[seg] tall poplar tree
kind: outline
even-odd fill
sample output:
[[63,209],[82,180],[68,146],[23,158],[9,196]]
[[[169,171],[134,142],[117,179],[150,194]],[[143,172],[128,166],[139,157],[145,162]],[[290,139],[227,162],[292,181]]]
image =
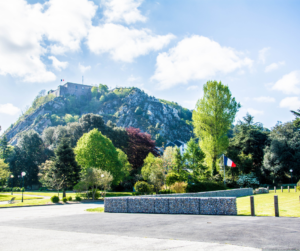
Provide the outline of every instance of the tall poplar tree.
[[193,117],[194,132],[200,140],[200,146],[206,157],[206,162],[211,168],[213,176],[217,173],[217,161],[221,154],[225,152],[228,146],[229,142],[227,134],[229,129],[235,118],[235,116],[240,107],[240,104],[236,102],[235,98],[233,98],[228,86],[224,85],[220,82],[214,81],[209,81],[203,86],[204,93],[203,98],[199,99],[193,112]]

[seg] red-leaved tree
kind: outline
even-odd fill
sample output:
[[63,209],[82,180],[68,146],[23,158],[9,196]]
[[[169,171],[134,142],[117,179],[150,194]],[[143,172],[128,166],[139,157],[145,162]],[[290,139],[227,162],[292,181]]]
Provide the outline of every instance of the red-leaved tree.
[[155,141],[151,139],[151,135],[147,133],[141,132],[141,130],[137,128],[129,127],[130,128],[126,128],[127,134],[128,132],[129,140],[127,154],[128,160],[132,166],[134,172],[137,173],[138,170],[143,166],[144,162],[144,160],[150,152],[155,156],[159,156],[158,155],[155,149]]

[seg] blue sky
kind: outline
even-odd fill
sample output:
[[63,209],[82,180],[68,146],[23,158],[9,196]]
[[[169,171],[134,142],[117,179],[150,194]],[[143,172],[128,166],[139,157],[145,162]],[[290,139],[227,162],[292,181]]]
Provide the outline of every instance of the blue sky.
[[273,0],[226,1],[176,0],[152,1],[148,0],[51,0],[47,1],[25,0],[0,1],[0,124],[4,130],[17,119],[41,89],[56,89],[62,78],[66,81],[81,83],[83,75],[85,84],[93,85],[103,83],[112,88],[118,86],[137,86],[153,96],[176,102],[190,109],[194,108],[197,100],[202,97],[202,85],[209,80],[221,81],[229,86],[233,96],[243,105],[237,116],[238,120],[248,112],[270,129],[278,121],[286,122],[294,119],[289,110],[300,108],[300,32],[299,1]]

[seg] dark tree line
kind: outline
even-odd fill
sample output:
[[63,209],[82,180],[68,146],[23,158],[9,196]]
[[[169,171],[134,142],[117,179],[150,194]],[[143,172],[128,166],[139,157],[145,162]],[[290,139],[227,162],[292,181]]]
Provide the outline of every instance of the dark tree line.
[[[155,148],[155,141],[151,140],[151,135],[142,132],[138,129],[134,128],[125,129],[117,127],[109,121],[106,125],[101,116],[93,114],[84,114],[78,122],[71,123],[65,126],[50,127],[44,130],[41,137],[37,132],[30,130],[21,134],[17,145],[13,147],[9,145],[5,136],[0,139],[0,158],[3,158],[9,165],[10,170],[14,176],[14,186],[21,186],[21,181],[18,177],[22,172],[26,172],[24,183],[25,187],[39,185],[39,166],[47,160],[55,162],[54,168],[58,172],[65,172],[70,173],[75,172],[70,180],[78,180],[76,173],[78,174],[80,168],[76,165],[74,157],[73,149],[82,135],[96,128],[104,135],[110,139],[115,147],[120,149],[128,155],[128,162],[133,166],[132,177],[140,172],[145,157],[151,152],[156,154]],[[75,184],[73,181],[66,181],[64,189],[71,187]],[[134,178],[128,181],[130,184],[134,182]],[[13,181],[9,178],[10,186]]]

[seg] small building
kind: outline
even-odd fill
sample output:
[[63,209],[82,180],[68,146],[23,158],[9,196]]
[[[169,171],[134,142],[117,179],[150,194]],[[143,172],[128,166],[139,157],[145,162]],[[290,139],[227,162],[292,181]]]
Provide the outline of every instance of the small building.
[[57,90],[51,90],[47,93],[49,94],[53,94],[57,97],[59,96],[74,95],[78,97],[82,96],[80,95],[85,95],[89,93],[91,93],[92,86],[80,84],[68,82],[67,83],[63,85],[59,85]]
[[181,155],[183,155],[185,151],[186,147],[187,149],[187,144],[179,140],[176,140],[172,142],[168,142],[165,147],[178,147],[180,151]]

